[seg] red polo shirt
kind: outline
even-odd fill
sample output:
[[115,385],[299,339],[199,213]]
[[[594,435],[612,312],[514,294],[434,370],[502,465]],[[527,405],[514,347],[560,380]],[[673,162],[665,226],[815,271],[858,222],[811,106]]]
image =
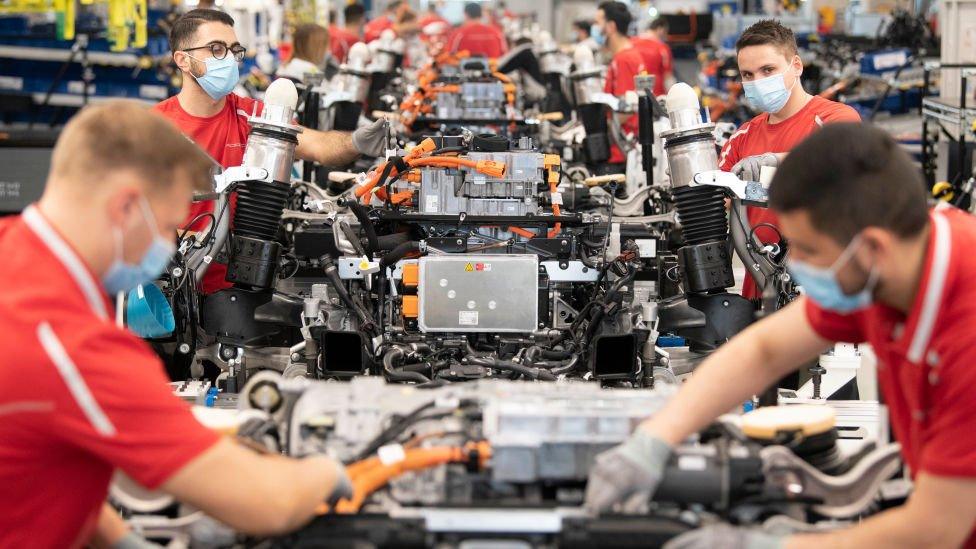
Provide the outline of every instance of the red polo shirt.
[[[914,474],[921,471],[938,476],[976,478],[976,329],[976,254],[976,218],[956,208],[933,212],[928,247],[918,291],[908,316],[881,303],[849,315],[841,315],[824,310],[811,300],[806,301],[807,316],[814,330],[824,338],[834,341],[870,343],[876,353],[879,385],[889,410],[894,435],[901,444],[903,457]],[[972,535],[965,546],[976,547],[976,538]]]
[[[740,160],[747,157],[767,153],[781,153],[789,151],[824,124],[838,122],[861,122],[858,113],[851,107],[816,96],[814,96],[800,111],[784,121],[774,124],[769,123],[769,113],[763,113],[744,124],[731,136],[723,148],[719,160],[719,168],[724,171],[729,171]],[[761,208],[747,207],[748,219],[753,227],[761,223],[778,224],[778,219],[771,210]],[[743,296],[750,299],[761,297],[761,292],[756,286],[751,276],[747,272],[743,287]],[[761,227],[755,234],[766,244],[777,240],[775,232]]]
[[665,84],[666,76],[670,74],[671,68],[669,56],[669,49],[667,45],[655,39],[638,37],[631,39],[631,43],[641,53],[645,68],[648,74],[655,76],[655,84],[653,90],[654,96],[662,96],[666,93]]
[[478,55],[490,58],[497,58],[505,54],[507,50],[506,41],[501,31],[494,27],[475,21],[468,21],[454,30],[450,35],[447,41],[448,51],[452,52],[467,51],[472,55]]
[[[247,120],[254,113],[255,105],[259,114],[263,103],[231,93],[226,98],[224,108],[217,114],[211,117],[196,117],[186,112],[179,103],[177,95],[158,103],[154,110],[169,119],[188,137],[204,150],[224,168],[232,167],[241,165],[250,127]],[[217,290],[233,286],[225,280],[227,269],[227,265],[213,262],[205,274],[201,286],[202,291],[209,294]],[[214,201],[209,200],[192,203],[187,222],[204,213],[214,213]],[[190,229],[199,230],[206,226],[207,219],[202,219]],[[232,211],[226,215],[232,215]]]
[[0,220],[0,248],[5,258],[0,268],[0,396],[0,547],[83,547],[90,540],[114,470],[119,469],[144,486],[154,490],[218,440],[218,435],[196,422],[187,405],[171,394],[162,363],[145,343],[113,322],[112,308],[102,287],[84,262],[33,205],[21,215]]
[[350,49],[354,44],[363,40],[357,34],[353,33],[342,27],[334,25],[329,27],[330,41],[330,50],[333,57],[340,63],[345,63]]
[[384,30],[391,29],[394,27],[394,23],[392,19],[385,15],[383,15],[368,22],[364,27],[364,41],[368,43],[378,39]]
[[[632,46],[615,53],[608,67],[605,82],[604,91],[618,97],[623,97],[626,92],[635,90],[634,77],[646,71],[642,55],[638,49]],[[627,119],[622,128],[625,133],[632,134],[637,133],[639,127],[637,115],[633,115]],[[626,158],[618,147],[612,144],[610,158],[608,162],[612,164],[626,163]]]

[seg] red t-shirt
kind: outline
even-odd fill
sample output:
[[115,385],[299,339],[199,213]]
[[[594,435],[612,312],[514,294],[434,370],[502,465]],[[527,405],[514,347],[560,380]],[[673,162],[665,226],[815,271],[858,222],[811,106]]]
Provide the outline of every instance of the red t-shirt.
[[[895,437],[901,443],[903,458],[914,474],[923,471],[934,475],[972,479],[976,476],[976,333],[976,285],[972,284],[976,276],[976,218],[956,208],[933,211],[928,247],[918,291],[908,316],[881,303],[849,315],[842,315],[823,310],[811,300],[806,301],[807,318],[816,332],[827,340],[871,344],[877,357],[877,375]],[[976,547],[975,527],[965,547]]]
[[329,27],[330,39],[330,50],[333,57],[340,63],[345,63],[350,49],[354,44],[363,40],[357,34],[353,33],[342,27],[333,25]]
[[490,58],[497,58],[505,54],[507,50],[507,45],[503,34],[495,27],[474,21],[469,21],[455,29],[448,38],[447,44],[449,52],[467,51],[472,55],[478,55]]
[[395,26],[391,18],[384,15],[376,18],[368,22],[364,27],[364,41],[368,43],[378,39],[384,30],[391,29]]
[[[227,96],[223,110],[211,117],[197,117],[189,114],[181,106],[176,95],[157,104],[153,109],[174,122],[179,129],[225,168],[241,165],[250,128],[247,120],[254,112],[255,106],[259,114],[262,107],[261,102],[231,93]],[[225,280],[227,269],[227,265],[214,262],[205,273],[201,286],[204,293],[210,293],[232,285]],[[214,201],[208,200],[192,203],[187,222],[204,213],[214,213]],[[207,219],[202,219],[190,229],[199,230],[206,226]],[[226,215],[233,215],[232,211]]]
[[217,441],[219,436],[196,421],[186,404],[172,395],[162,364],[149,347],[135,335],[114,325],[112,307],[95,276],[68,243],[52,228],[33,205],[21,215],[0,220],[0,247],[6,259],[0,265],[0,346],[4,351],[0,360],[0,502],[0,547],[82,547],[92,536],[113,472],[118,469],[148,488],[155,489]]
[[[858,113],[851,107],[816,96],[814,96],[801,110],[786,120],[776,124],[768,123],[769,113],[763,113],[744,124],[731,136],[723,148],[719,160],[719,168],[724,171],[729,171],[737,162],[746,157],[768,153],[781,153],[789,151],[824,124],[838,122],[861,122]],[[770,209],[747,207],[748,219],[753,227],[761,223],[779,224],[776,216]],[[759,298],[761,293],[747,272],[743,285],[743,296],[750,299]],[[760,227],[755,234],[765,243],[777,241],[775,231]]]
[[[642,55],[636,47],[629,47],[616,53],[613,57],[608,67],[605,82],[604,91],[618,97],[624,96],[626,92],[635,90],[634,77],[646,71]],[[625,133],[632,134],[637,133],[639,126],[637,115],[633,115],[627,119],[622,128]],[[618,147],[612,144],[610,158],[608,162],[612,164],[618,164],[626,162],[626,158]]]
[[669,56],[669,49],[667,45],[655,39],[645,38],[632,38],[631,43],[641,54],[645,68],[648,74],[655,76],[655,83],[653,91],[655,96],[662,96],[666,93],[665,84],[666,76],[670,74],[671,68]]

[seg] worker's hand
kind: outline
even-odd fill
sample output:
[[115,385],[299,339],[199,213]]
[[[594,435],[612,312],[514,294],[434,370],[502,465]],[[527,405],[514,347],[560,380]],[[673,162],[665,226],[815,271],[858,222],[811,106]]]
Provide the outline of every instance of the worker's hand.
[[120,539],[111,546],[111,549],[162,549],[163,546],[150,542],[135,532],[130,530],[124,537]]
[[719,524],[705,527],[683,534],[671,540],[664,545],[664,549],[780,549],[784,547],[786,538],[759,530],[732,526],[728,524]]
[[619,503],[621,512],[628,513],[640,512],[655,491],[662,478],[665,466],[671,454],[671,447],[665,442],[639,428],[626,442],[597,456],[595,463],[590,472],[585,495],[585,505],[588,510],[595,513],[606,512]]
[[336,478],[334,487],[332,492],[328,497],[327,502],[330,508],[334,508],[337,503],[342,499],[352,500],[354,490],[352,482],[344,466],[340,463],[336,461]]
[[773,153],[764,153],[764,154],[747,157],[741,160],[732,167],[731,172],[740,179],[746,181],[759,181],[762,166],[777,167],[779,163],[779,157]]
[[358,152],[364,155],[372,157],[378,157],[383,156],[387,147],[389,132],[389,122],[382,118],[369,125],[356,129],[352,134],[353,145]]

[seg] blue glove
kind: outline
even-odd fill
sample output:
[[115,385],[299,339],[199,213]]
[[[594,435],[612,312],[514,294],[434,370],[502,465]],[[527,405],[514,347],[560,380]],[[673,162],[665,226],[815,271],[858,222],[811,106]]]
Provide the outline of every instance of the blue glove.
[[770,534],[757,529],[750,529],[724,524],[716,524],[685,533],[669,541],[664,545],[664,549],[784,549],[786,536]]

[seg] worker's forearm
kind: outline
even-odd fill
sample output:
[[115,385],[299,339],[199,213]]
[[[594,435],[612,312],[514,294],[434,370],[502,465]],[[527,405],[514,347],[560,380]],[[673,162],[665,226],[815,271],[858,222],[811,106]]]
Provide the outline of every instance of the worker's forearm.
[[95,532],[90,541],[89,546],[95,549],[110,549],[118,543],[128,533],[129,528],[124,521],[112,507],[108,503],[104,503],[100,512]]
[[[676,444],[703,428],[719,416],[742,404],[745,400],[762,391],[784,375],[784,370],[770,367],[770,360],[748,335],[747,331],[722,346],[699,366],[675,396],[664,408],[642,424],[641,428],[672,445]],[[756,330],[755,325],[747,330]]]
[[332,460],[323,456],[313,456],[290,464],[294,466],[288,484],[292,490],[292,513],[285,530],[292,530],[304,524],[313,517],[317,508],[328,499],[334,490],[337,482],[336,463]]
[[299,143],[296,154],[299,158],[316,162],[325,166],[336,167],[348,165],[359,157],[359,153],[353,143],[352,134],[347,132],[333,131],[325,132],[306,128],[299,136]]
[[858,549],[866,547],[884,547],[889,549],[926,547],[931,549],[950,548],[958,547],[960,541],[946,539],[946,529],[940,528],[936,523],[920,520],[907,505],[880,513],[854,527],[823,534],[806,534],[790,537],[785,545],[786,549],[822,549],[826,547],[837,549]]

